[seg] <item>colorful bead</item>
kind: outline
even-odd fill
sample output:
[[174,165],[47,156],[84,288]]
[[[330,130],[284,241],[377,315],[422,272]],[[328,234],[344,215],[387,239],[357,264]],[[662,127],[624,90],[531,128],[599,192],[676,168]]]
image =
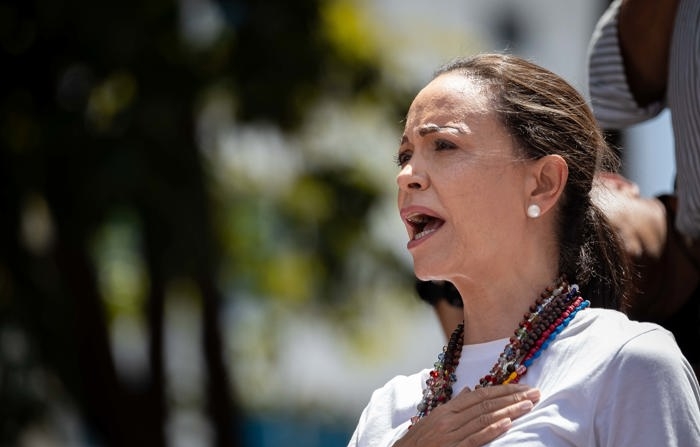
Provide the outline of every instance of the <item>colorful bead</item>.
[[[536,359],[547,349],[559,333],[566,327],[579,311],[591,305],[581,297],[577,285],[569,285],[562,276],[554,287],[547,287],[525,314],[497,361],[489,372],[479,380],[476,388],[509,383],[517,383]],[[455,330],[443,350],[429,375],[421,402],[417,407],[418,414],[411,418],[411,426],[439,405],[448,401],[453,393],[452,386],[457,380],[455,372],[461,354],[463,343],[464,324],[462,322]]]

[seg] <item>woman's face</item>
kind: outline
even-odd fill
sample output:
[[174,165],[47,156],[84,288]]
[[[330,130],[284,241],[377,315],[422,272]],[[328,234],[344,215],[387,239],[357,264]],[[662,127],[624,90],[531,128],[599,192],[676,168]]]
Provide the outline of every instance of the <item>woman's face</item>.
[[472,81],[458,74],[448,73],[437,77],[417,95],[408,111],[405,129],[397,156],[400,169],[397,179],[399,188],[398,206],[409,237],[408,248],[413,257],[416,275],[422,279],[450,279],[465,275],[485,279],[489,276],[498,277],[498,271],[523,260],[514,259],[525,235],[527,201],[526,184],[527,162],[517,160],[513,141],[495,114],[483,90]]

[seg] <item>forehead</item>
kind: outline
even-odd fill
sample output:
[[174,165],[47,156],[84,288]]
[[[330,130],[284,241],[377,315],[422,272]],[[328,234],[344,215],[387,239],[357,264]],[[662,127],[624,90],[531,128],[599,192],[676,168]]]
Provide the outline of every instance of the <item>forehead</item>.
[[423,129],[430,127],[450,127],[465,135],[488,133],[493,136],[507,133],[491,104],[490,96],[484,83],[456,73],[446,73],[434,79],[419,92],[408,111],[403,139],[411,140],[421,135]]
[[479,115],[489,115],[493,110],[484,85],[475,80],[456,73],[446,73],[434,79],[419,92],[410,107],[407,116],[407,127],[413,121],[443,121],[435,124],[444,124],[446,120],[456,122],[462,122],[470,116]]

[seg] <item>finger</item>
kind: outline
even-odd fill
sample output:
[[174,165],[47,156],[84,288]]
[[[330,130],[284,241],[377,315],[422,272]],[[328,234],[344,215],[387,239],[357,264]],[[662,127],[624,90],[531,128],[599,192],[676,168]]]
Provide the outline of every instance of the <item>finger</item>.
[[607,172],[598,174],[598,180],[602,186],[607,187],[612,190],[622,191],[633,196],[639,196],[639,187],[636,183],[625,177],[619,174]]
[[465,445],[482,445],[496,438],[509,429],[512,424],[512,421],[531,411],[535,404],[530,400],[525,400],[515,403],[513,403],[493,412],[484,413],[466,423],[454,433],[457,439]]
[[525,400],[511,404],[499,410],[494,411],[489,418],[482,418],[481,422],[484,428],[489,426],[498,421],[505,419],[514,420],[531,411],[534,406],[534,402],[530,400]]
[[499,420],[479,431],[468,436],[457,444],[461,447],[473,447],[482,446],[492,441],[507,431],[512,425],[512,421],[507,418]]
[[458,412],[463,411],[469,408],[500,397],[509,396],[513,396],[509,403],[515,402],[528,398],[523,395],[531,390],[529,386],[522,384],[508,384],[495,386],[479,388],[473,391],[467,388],[463,390],[456,396],[452,399],[451,404],[453,410]]
[[490,389],[481,388],[474,391],[466,391],[459,394],[469,394],[469,396],[463,396],[463,400],[476,401],[465,407],[458,407],[454,405],[454,400],[438,407],[427,416],[416,423],[405,437],[404,441],[409,445],[431,446],[460,445],[464,442],[478,442],[472,445],[482,445],[494,439],[505,431],[510,425],[512,420],[516,419],[531,410],[540,397],[539,390],[522,385],[501,385]]
[[539,391],[534,389],[526,393],[520,393],[486,400],[475,406],[463,412],[464,416],[465,425],[470,425],[472,432],[480,430],[492,424],[501,419],[508,418],[515,419],[530,411],[539,399]]

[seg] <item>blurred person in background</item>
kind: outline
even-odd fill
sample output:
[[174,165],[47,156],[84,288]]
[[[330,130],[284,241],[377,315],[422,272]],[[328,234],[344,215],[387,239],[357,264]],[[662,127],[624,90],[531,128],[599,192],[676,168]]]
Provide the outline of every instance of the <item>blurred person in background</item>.
[[437,317],[447,341],[454,330],[463,320],[463,304],[462,299],[454,285],[447,281],[422,281],[416,278],[415,289],[419,298],[431,306]]
[[694,367],[696,374],[700,373],[700,28],[700,0],[614,0],[599,21],[590,42],[589,63],[589,87],[594,115],[603,129],[621,129],[653,118],[668,107],[671,113],[677,174],[675,193],[644,199],[620,178],[603,178],[601,182],[608,186],[606,212],[620,233],[639,270],[638,292],[630,302],[629,314],[632,318],[657,322],[672,331],[682,351]]
[[632,321],[617,310],[630,294],[629,260],[617,235],[590,195],[595,176],[601,168],[614,166],[616,161],[583,97],[561,77],[518,57],[496,54],[485,54],[448,63],[418,94],[409,108],[398,153],[398,206],[407,230],[416,277],[424,281],[450,281],[464,299],[463,322],[454,330],[433,368],[408,376],[397,376],[372,394],[349,443],[349,447],[477,445],[580,446],[697,445],[700,438],[700,386],[670,333],[654,323]]

